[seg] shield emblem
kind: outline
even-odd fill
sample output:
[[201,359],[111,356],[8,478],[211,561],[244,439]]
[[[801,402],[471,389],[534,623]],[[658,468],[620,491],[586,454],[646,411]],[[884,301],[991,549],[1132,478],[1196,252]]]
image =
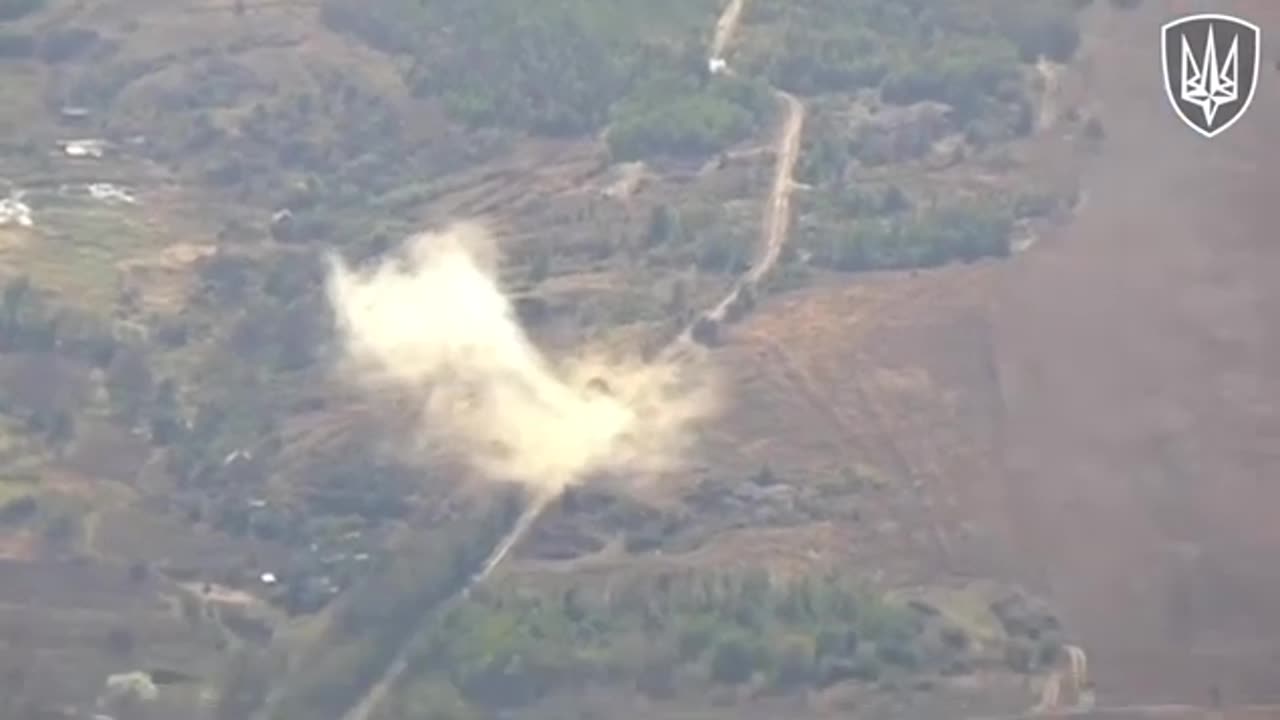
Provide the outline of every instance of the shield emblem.
[[1216,13],[1204,13],[1179,18],[1162,26],[1161,40],[1165,87],[1170,102],[1181,120],[1206,138],[1212,138],[1226,130],[1242,117],[1252,101],[1259,76],[1261,32],[1257,25],[1233,16]]

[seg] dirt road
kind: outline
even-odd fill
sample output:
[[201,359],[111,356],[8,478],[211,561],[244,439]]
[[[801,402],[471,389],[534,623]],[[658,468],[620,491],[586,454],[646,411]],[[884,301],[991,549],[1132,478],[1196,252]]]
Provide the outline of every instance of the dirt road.
[[778,136],[774,177],[762,224],[761,243],[751,267],[720,302],[706,316],[721,322],[744,288],[756,286],[775,266],[787,241],[790,224],[790,199],[795,186],[793,175],[798,156],[806,112],[805,106],[797,97],[780,90],[774,91],[785,106],[786,115]]
[[[804,105],[796,98],[780,90],[774,90],[786,107],[786,116],[778,137],[775,176],[764,215],[762,243],[757,260],[729,294],[709,314],[720,319],[745,285],[757,283],[776,263],[786,240],[789,223],[793,171],[798,155],[805,113]],[[406,642],[393,662],[363,697],[345,716],[345,720],[368,720],[396,680],[405,672],[411,655],[410,644]],[[544,498],[531,503],[509,535],[500,542],[475,578],[458,595],[464,597],[472,585],[481,581],[493,571],[532,526],[550,498]],[[737,30],[745,0],[731,0],[717,19],[710,52],[710,58],[720,58]],[[687,330],[674,344],[684,345],[690,334]],[[409,627],[403,636],[407,639],[414,637],[415,629]],[[424,615],[423,622],[433,614],[429,612]]]
[[709,54],[711,58],[722,58],[724,52],[731,40],[738,26],[744,6],[744,0],[730,0],[717,21]]
[[[775,143],[775,172],[762,219],[760,244],[756,251],[752,264],[719,302],[701,317],[720,323],[724,321],[731,306],[735,304],[744,291],[751,290],[775,267],[788,238],[791,218],[790,201],[795,186],[794,171],[798,159],[806,114],[806,106],[800,99],[775,87],[773,92],[783,106],[785,115]],[[737,26],[743,7],[743,0],[731,0],[717,23],[712,57],[719,57]],[[664,350],[663,355],[669,358],[688,351],[694,347],[692,325]]]
[[785,105],[787,114],[779,137],[774,180],[767,211],[766,231],[763,252],[746,276],[749,283],[758,283],[771,270],[778,260],[788,236],[790,224],[790,199],[795,186],[793,179],[805,120],[805,105],[794,96],[781,90],[776,90]]

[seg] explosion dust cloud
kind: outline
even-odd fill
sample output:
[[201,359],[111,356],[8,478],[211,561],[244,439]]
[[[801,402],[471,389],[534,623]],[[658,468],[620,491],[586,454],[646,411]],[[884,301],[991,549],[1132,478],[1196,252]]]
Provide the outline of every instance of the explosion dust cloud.
[[557,359],[546,357],[527,336],[497,279],[495,246],[481,227],[462,225],[410,238],[397,256],[367,268],[353,268],[333,258],[328,289],[349,377],[371,390],[391,391],[410,402],[416,412],[414,434],[422,443],[443,441],[446,448],[490,478],[519,482],[535,496],[549,499],[565,487],[602,472],[647,479],[674,468],[689,445],[694,424],[714,414],[717,404],[708,368],[694,364],[626,362],[588,351]]

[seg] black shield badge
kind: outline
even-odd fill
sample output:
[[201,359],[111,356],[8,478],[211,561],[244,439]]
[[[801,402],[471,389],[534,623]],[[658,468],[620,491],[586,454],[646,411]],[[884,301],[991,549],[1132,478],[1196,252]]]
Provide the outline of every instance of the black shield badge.
[[1252,101],[1259,76],[1261,33],[1258,25],[1226,14],[1207,13],[1183,17],[1162,25],[1162,51],[1166,93],[1177,115],[1191,128],[1207,138],[1211,138],[1226,130],[1242,117]]

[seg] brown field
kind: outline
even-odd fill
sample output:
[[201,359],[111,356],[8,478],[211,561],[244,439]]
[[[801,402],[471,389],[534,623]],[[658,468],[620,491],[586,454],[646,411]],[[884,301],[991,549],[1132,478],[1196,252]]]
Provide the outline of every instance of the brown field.
[[[1200,700],[1215,681],[1228,697],[1241,701],[1280,700],[1280,627],[1273,610],[1280,593],[1279,536],[1270,517],[1280,489],[1268,481],[1280,465],[1280,337],[1275,331],[1280,294],[1274,282],[1280,259],[1275,240],[1271,140],[1280,110],[1273,56],[1265,59],[1253,107],[1231,131],[1207,143],[1177,122],[1144,62],[1158,52],[1155,28],[1168,12],[1152,3],[1145,11],[1117,18],[1090,38],[1096,61],[1094,86],[1108,132],[1108,148],[1085,182],[1088,199],[1075,224],[1041,252],[1027,254],[1008,267],[992,313],[1007,428],[1001,493],[1013,499],[1007,531],[1022,548],[1027,571],[1039,573],[1092,652],[1101,688],[1124,698]],[[1240,11],[1274,33],[1280,16],[1261,3],[1238,3]]]
[[[1075,220],[1008,262],[868,279],[782,295],[769,301],[737,331],[723,356],[746,387],[729,423],[724,451],[748,467],[767,458],[786,471],[819,475],[840,462],[869,464],[891,480],[886,502],[876,507],[899,531],[867,539],[869,556],[920,574],[989,574],[1023,581],[1049,597],[1088,651],[1101,702],[1207,702],[1212,684],[1232,703],[1280,701],[1280,533],[1271,517],[1280,495],[1273,478],[1280,467],[1280,245],[1276,243],[1272,140],[1280,115],[1274,52],[1264,60],[1256,98],[1248,114],[1226,134],[1207,142],[1180,124],[1166,103],[1158,70],[1158,27],[1173,11],[1157,2],[1129,13],[1096,6],[1078,71],[1088,94],[1074,100],[1097,111],[1107,131],[1104,153],[1087,163],[1083,203]],[[1260,1],[1238,6],[1268,33],[1280,32],[1280,12]]]

